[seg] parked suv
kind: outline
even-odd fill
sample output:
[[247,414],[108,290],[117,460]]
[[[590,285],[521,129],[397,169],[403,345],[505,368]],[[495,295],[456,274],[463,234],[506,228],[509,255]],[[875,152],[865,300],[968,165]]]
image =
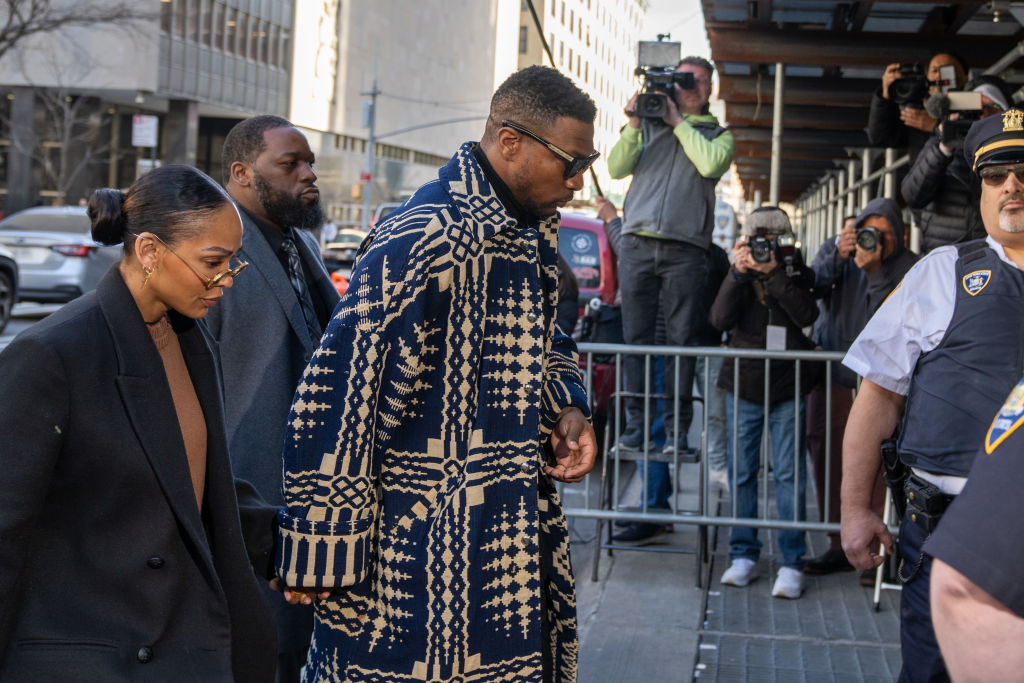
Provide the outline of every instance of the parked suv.
[[12,252],[18,265],[20,278],[19,300],[59,303],[67,302],[93,289],[112,264],[118,261],[122,252],[121,246],[102,246],[92,240],[90,223],[85,207],[71,206],[36,207],[15,213],[0,221],[0,245]]

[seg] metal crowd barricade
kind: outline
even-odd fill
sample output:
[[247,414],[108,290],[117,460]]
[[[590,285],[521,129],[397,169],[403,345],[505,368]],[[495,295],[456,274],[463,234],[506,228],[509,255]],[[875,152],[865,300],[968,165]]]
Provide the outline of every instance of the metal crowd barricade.
[[[792,529],[808,532],[839,532],[839,525],[798,519],[799,486],[794,486],[794,519],[779,519],[773,512],[772,498],[768,495],[769,453],[767,443],[769,431],[768,397],[766,393],[760,465],[764,474],[758,487],[759,512],[757,518],[739,518],[735,494],[730,496],[730,504],[723,512],[721,504],[714,506],[707,464],[708,410],[701,410],[700,445],[693,455],[676,453],[667,459],[651,451],[649,433],[639,456],[624,456],[610,445],[617,443],[624,429],[623,401],[628,395],[623,388],[623,359],[627,356],[643,356],[646,373],[643,394],[645,424],[650,425],[656,399],[650,370],[655,357],[723,358],[723,372],[732,364],[735,388],[739,386],[739,359],[758,359],[764,361],[766,390],[772,381],[770,360],[793,360],[794,386],[798,387],[809,362],[824,363],[825,415],[831,416],[833,363],[838,363],[844,356],[843,352],[809,351],[774,351],[717,347],[679,347],[581,343],[579,347],[581,368],[592,406],[606,405],[605,414],[595,413],[596,423],[604,423],[603,434],[599,436],[601,462],[599,472],[592,472],[583,483],[564,487],[565,512],[568,517],[597,520],[597,538],[601,546],[594,554],[592,579],[597,580],[600,551],[621,549],[663,552],[694,552],[698,567],[696,584],[701,585],[702,566],[708,562],[708,528],[739,526],[779,530]],[[624,461],[642,463],[645,474],[650,463],[661,460],[673,464],[672,484],[678,481],[680,464],[698,463],[697,506],[692,509],[678,509],[679,491],[673,490],[668,511],[648,509],[647,479],[645,475],[638,509],[626,509],[621,498]],[[611,524],[617,520],[667,524],[697,525],[698,529],[697,547],[693,550],[622,546],[611,543]],[[829,456],[832,440],[843,436],[831,433],[831,420],[825,417],[825,482],[829,481],[832,463]],[[794,481],[798,482],[801,468],[807,467],[806,438],[798,438],[796,444]],[[727,425],[734,460],[738,449],[738,411],[734,411],[733,424]],[[711,376],[709,363],[705,361],[701,386],[708,387],[718,379]],[[832,504],[826,484],[821,518],[827,521]],[[674,397],[673,414],[678,425],[680,401],[678,391]],[[793,428],[806,431],[799,412],[795,411]],[[593,476],[600,476],[599,494],[594,495]],[[679,364],[673,363],[675,378],[674,386],[678,386]],[[735,493],[735,473],[730,482],[730,491]],[[608,541],[601,541],[602,533],[607,527]],[[734,400],[738,395],[738,389],[733,389]],[[594,377],[602,378],[596,387]]]

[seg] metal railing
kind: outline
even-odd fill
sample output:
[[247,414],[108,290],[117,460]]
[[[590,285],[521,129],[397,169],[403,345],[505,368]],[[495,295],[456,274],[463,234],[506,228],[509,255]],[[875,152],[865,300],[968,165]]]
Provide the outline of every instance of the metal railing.
[[[600,466],[582,483],[562,487],[567,517],[597,520],[599,540],[604,524],[619,520],[667,524],[693,525],[699,527],[699,539],[695,551],[669,550],[673,552],[695,552],[700,564],[708,554],[706,527],[735,526],[811,532],[839,532],[839,524],[801,519],[800,486],[794,485],[793,518],[779,519],[769,494],[769,388],[773,381],[771,360],[792,361],[793,387],[799,387],[812,364],[823,366],[821,380],[825,395],[824,415],[831,416],[834,366],[845,356],[842,352],[745,349],[718,347],[678,347],[580,343],[581,368],[592,406],[604,406],[603,412],[595,412],[596,421],[603,426]],[[734,405],[739,395],[740,359],[763,360],[765,396],[760,462],[764,475],[758,485],[758,516],[742,517],[737,514],[737,497],[731,494],[729,506],[713,505],[719,491],[712,491],[707,464],[710,414],[705,408],[700,411],[699,445],[689,452],[677,452],[667,457],[660,455],[648,433],[639,452],[625,453],[614,447],[624,431],[624,400],[633,396],[644,403],[644,425],[651,425],[659,398],[651,371],[657,358],[723,358],[723,373],[732,362]],[[674,471],[673,482],[679,479],[680,465],[697,464],[697,489],[670,494],[668,510],[648,508],[647,476],[643,482],[639,505],[623,500],[623,477],[629,474],[630,463],[642,464],[645,474],[651,462],[668,462]],[[644,390],[634,395],[623,389],[623,360],[628,356],[642,356],[645,371]],[[809,462],[805,437],[806,425],[799,411],[795,411],[793,428],[801,437],[794,440],[794,481],[798,483]],[[824,482],[830,481],[832,463],[830,455],[833,440],[843,435],[832,433],[832,421],[827,416],[824,422]],[[735,493],[739,410],[733,410],[733,422],[727,426],[732,456],[731,492]],[[717,380],[711,373],[711,363],[705,361],[702,376],[695,378],[704,395],[696,394],[692,400],[699,405]],[[676,393],[671,399],[675,435],[680,434],[679,409],[684,400]],[[826,483],[821,518],[827,520],[836,501],[830,500]],[[673,386],[679,386],[680,364],[673,362]],[[683,493],[696,506],[683,508],[677,503]],[[600,485],[595,487],[589,478],[600,477]],[[619,548],[609,540],[602,547]],[[597,577],[597,551],[593,574]]]
[[802,243],[806,246],[808,255],[813,255],[824,241],[839,233],[845,216],[854,215],[873,199],[879,197],[896,198],[896,170],[911,163],[908,154],[897,158],[895,149],[887,147],[882,154],[879,148],[864,148],[859,151],[861,157],[835,161],[838,167],[821,178],[794,203],[795,209],[794,225]]

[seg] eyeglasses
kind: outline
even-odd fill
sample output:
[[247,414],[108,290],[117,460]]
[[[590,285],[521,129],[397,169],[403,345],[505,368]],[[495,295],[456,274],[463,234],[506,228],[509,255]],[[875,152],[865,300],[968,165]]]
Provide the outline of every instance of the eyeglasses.
[[983,168],[978,172],[983,183],[991,187],[999,187],[1003,185],[1011,172],[1018,183],[1024,184],[1024,163],[1010,167],[1006,166],[991,166]]
[[[192,270],[204,285],[207,290],[217,287],[227,277],[235,278],[250,264],[234,257],[240,264],[232,269],[226,270],[208,278],[201,274],[198,270],[160,238],[153,233],[152,237],[166,248],[187,266],[191,270]],[[138,238],[142,236],[134,234]]]
[[575,157],[537,134],[518,124],[507,120],[502,120],[501,127],[509,127],[533,139],[546,147],[562,160],[565,165],[564,179],[572,178],[587,170],[600,156],[600,152],[596,152],[586,157]]

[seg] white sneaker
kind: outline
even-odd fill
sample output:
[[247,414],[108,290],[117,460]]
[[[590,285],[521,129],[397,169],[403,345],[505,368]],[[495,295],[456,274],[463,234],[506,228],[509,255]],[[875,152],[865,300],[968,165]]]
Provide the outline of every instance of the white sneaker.
[[776,581],[773,586],[772,593],[772,597],[779,597],[789,599],[796,599],[800,598],[804,590],[805,584],[805,578],[803,573],[799,570],[789,567],[783,567],[778,570]]
[[726,467],[721,469],[710,469],[709,474],[709,481],[712,487],[717,487],[729,493],[730,485],[728,473]]
[[730,585],[740,587],[744,587],[759,577],[755,561],[744,558],[737,558],[732,561],[731,565],[722,575],[720,582],[725,585]]

